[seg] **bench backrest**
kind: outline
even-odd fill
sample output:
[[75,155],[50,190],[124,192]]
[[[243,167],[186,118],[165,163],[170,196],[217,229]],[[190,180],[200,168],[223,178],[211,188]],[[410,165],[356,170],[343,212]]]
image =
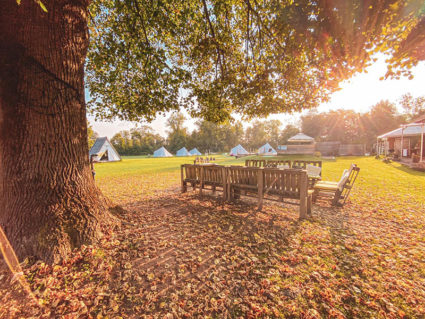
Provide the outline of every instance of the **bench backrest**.
[[306,172],[302,170],[298,169],[285,169],[285,170],[270,168],[265,168],[263,174],[263,178],[264,180],[263,184],[265,193],[273,195],[279,195],[284,197],[289,198],[299,199],[302,191],[307,192],[307,186],[308,180]]
[[200,179],[200,167],[199,165],[191,164],[185,164],[183,165],[185,174],[185,179],[197,181],[201,180]]
[[224,185],[226,182],[225,178],[224,171],[226,168],[224,166],[214,165],[209,165],[207,166],[202,166],[201,171],[202,169],[202,181],[205,183],[209,183],[220,184]]
[[266,162],[265,160],[254,160],[250,159],[252,160],[245,160],[245,166],[250,167],[264,167]]
[[273,168],[241,167],[232,166],[228,168],[228,182],[234,185],[248,186],[257,189],[262,187],[264,193],[272,195],[277,195],[289,198],[299,199],[302,193],[307,194],[307,187],[308,179],[307,174],[304,170],[296,169],[285,169],[285,170]]
[[289,160],[246,160],[245,162],[245,166],[250,167],[276,167],[279,165],[289,165],[287,166],[291,167],[291,161]]
[[228,179],[229,183],[242,185],[257,186],[257,178],[258,170],[261,168],[255,167],[230,166],[230,167],[226,168],[228,169]]
[[290,167],[295,168],[306,169],[307,165],[311,165],[315,166],[322,167],[322,161],[310,161],[298,160],[294,160],[292,166]]
[[263,167],[277,168],[278,166],[285,165],[289,165],[287,166],[291,167],[291,160],[267,160],[266,165]]

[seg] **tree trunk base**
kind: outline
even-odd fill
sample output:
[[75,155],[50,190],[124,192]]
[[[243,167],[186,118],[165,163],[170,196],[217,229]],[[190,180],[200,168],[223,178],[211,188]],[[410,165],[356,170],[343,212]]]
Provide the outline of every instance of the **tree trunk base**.
[[80,198],[72,203],[64,203],[62,207],[52,207],[44,212],[48,218],[46,222],[40,223],[36,221],[26,223],[28,229],[24,230],[12,229],[8,226],[6,233],[20,261],[28,257],[35,260],[42,260],[47,263],[57,263],[68,256],[75,249],[85,245],[94,244],[107,234],[120,225],[119,219],[110,213],[111,205],[108,200],[104,198],[99,191],[95,196],[91,196],[90,200]]

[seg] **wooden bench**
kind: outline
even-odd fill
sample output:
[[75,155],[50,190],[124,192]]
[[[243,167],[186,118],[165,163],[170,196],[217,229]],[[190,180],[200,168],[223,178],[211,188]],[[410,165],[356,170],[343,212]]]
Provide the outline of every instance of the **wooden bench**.
[[187,185],[190,184],[193,189],[197,189],[196,188],[200,183],[200,167],[199,165],[191,164],[184,164],[182,165],[181,166],[181,184],[182,192],[186,192],[187,190]]
[[203,189],[210,189],[213,194],[218,190],[223,192],[223,199],[226,199],[227,189],[227,171],[225,166],[222,166],[213,164],[211,165],[201,165],[200,170],[200,195],[202,195]]
[[296,160],[292,162],[292,166],[290,167],[295,168],[306,169],[307,167],[307,165],[311,165],[315,166],[322,167],[322,161],[308,161],[300,160]]
[[321,181],[317,183],[314,187],[313,198],[314,203],[318,197],[332,197],[332,205],[342,207],[345,203],[350,193],[356,179],[359,173],[360,169],[356,164],[352,164],[347,172],[346,178],[344,180],[344,173],[339,182]]
[[245,162],[245,166],[250,167],[276,167],[280,165],[289,165],[287,166],[291,167],[291,161],[289,160],[246,160]]
[[[249,196],[258,198],[258,209],[262,210],[263,199],[273,200],[285,202],[284,199],[292,199],[298,202],[290,202],[286,201],[286,203],[300,205],[300,219],[306,218],[307,214],[311,212],[311,198],[312,192],[308,192],[308,180],[306,172],[302,170],[298,170],[290,169],[284,170],[272,168],[242,167],[228,167],[228,193],[227,198],[231,200],[236,198],[241,195]],[[271,196],[278,196],[276,199]]]
[[200,195],[202,195],[204,189],[211,190],[214,194],[218,190],[223,192],[224,199],[226,195],[227,181],[227,172],[224,166],[220,166],[215,164],[181,164],[181,170],[182,192],[187,192],[187,184],[190,184],[195,190],[198,186]]

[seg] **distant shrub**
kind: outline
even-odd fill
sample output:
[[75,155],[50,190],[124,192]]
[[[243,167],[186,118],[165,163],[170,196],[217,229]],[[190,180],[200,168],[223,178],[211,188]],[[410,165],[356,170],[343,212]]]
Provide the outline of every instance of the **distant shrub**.
[[376,159],[380,159],[381,158],[380,155],[376,155],[375,158]]
[[315,152],[314,152],[313,156],[316,157],[321,157],[321,155],[322,157],[321,152],[317,151]]

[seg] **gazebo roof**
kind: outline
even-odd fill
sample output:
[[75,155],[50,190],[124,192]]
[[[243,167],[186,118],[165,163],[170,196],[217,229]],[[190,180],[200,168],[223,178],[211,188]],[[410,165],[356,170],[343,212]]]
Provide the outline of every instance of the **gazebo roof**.
[[315,139],[302,133],[299,133],[294,136],[288,139],[288,142],[311,142]]

